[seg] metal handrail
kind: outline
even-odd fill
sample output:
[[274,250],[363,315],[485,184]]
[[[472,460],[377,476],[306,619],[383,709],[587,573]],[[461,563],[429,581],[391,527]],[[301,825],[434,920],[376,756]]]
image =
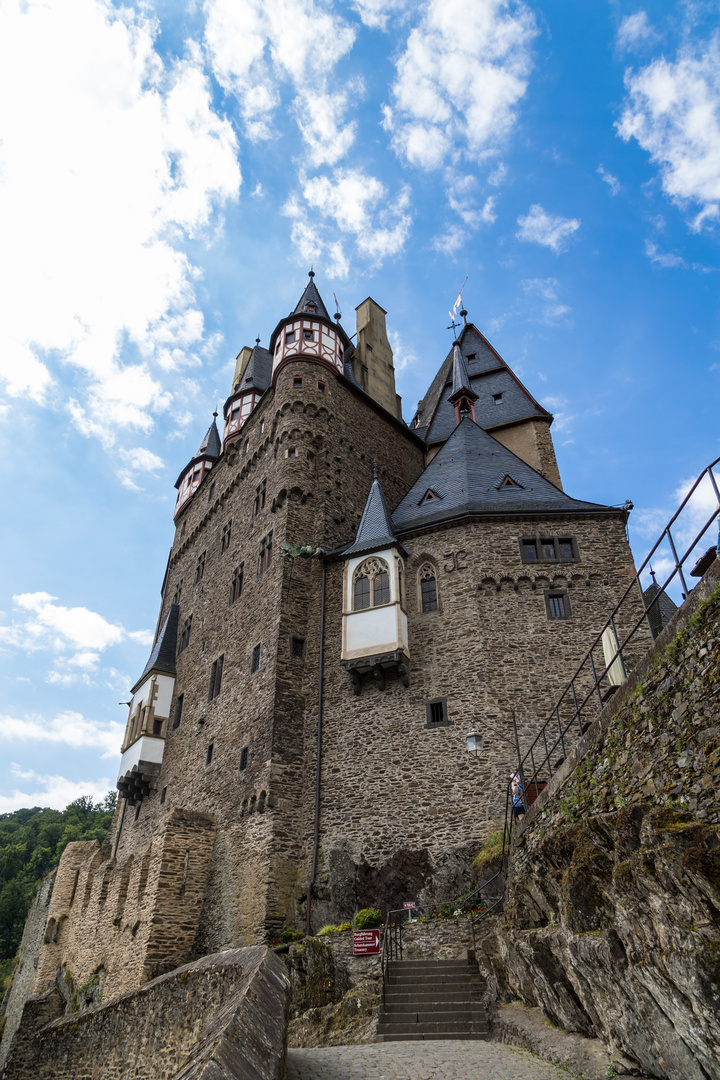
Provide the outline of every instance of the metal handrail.
[[[515,725],[515,735],[519,774],[525,809],[529,806],[525,791],[534,784],[539,794],[539,784],[544,782],[544,772],[550,780],[553,774],[552,760],[560,749],[564,761],[569,751],[565,744],[566,736],[573,742],[576,735],[570,733],[576,723],[578,728],[577,738],[581,738],[606,703],[601,688],[604,679],[608,679],[609,686],[617,687],[610,679],[610,671],[619,660],[624,681],[627,676],[624,652],[646,620],[652,636],[651,610],[667,592],[668,587],[677,575],[682,585],[683,599],[689,592],[683,571],[684,565],[720,512],[720,490],[712,469],[720,463],[719,456],[702,471],[665,527],[580,663],[573,676],[557,700],[547,719],[523,756],[521,752],[519,736]],[[671,529],[706,476],[710,480],[718,505],[682,555],[678,555]],[[667,537],[674,563],[673,570],[648,605],[645,601],[640,576]],[[640,593],[642,613],[621,641],[617,631],[616,619],[624,603],[636,587]],[[611,657],[607,661],[599,676],[592,653],[601,645],[607,630],[612,630],[612,641],[617,645]],[[587,672],[588,663],[592,673],[592,686],[579,698],[577,682]],[[564,725],[559,711],[568,705],[572,714]],[[583,721],[582,711],[592,703],[592,719]]]

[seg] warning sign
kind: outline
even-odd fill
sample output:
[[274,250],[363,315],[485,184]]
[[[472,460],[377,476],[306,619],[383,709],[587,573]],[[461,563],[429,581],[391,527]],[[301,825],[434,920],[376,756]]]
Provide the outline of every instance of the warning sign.
[[353,955],[367,955],[380,953],[380,945],[381,931],[378,927],[377,929],[353,931]]

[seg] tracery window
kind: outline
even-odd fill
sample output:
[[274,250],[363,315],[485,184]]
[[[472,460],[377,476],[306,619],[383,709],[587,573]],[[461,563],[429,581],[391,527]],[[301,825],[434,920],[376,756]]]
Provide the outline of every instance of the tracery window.
[[437,581],[435,568],[431,564],[427,563],[421,567],[419,574],[420,594],[421,608],[422,612],[427,612],[437,610],[438,606],[437,595]]
[[390,603],[390,582],[388,565],[384,560],[374,557],[366,560],[359,566],[355,572],[353,584],[353,610],[360,610],[371,606],[375,607]]

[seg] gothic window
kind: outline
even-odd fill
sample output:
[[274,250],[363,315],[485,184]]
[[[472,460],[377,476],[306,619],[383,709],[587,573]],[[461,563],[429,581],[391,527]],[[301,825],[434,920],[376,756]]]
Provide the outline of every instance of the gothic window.
[[520,537],[520,544],[521,556],[523,563],[538,562],[573,562],[580,561],[579,551],[575,537],[571,536]]
[[195,571],[195,584],[199,583],[203,579],[206,557],[206,553],[204,550],[200,555],[197,560]]
[[258,560],[258,567],[257,572],[259,578],[270,566],[272,561],[272,541],[273,535],[272,531],[261,540],[259,549]]
[[421,608],[422,612],[436,611],[438,607],[437,588],[437,581],[435,568],[429,563],[422,566],[419,572],[420,594]]
[[232,522],[230,521],[223,527],[221,543],[221,555],[230,547],[231,531]]
[[182,653],[188,646],[190,641],[191,628],[192,624],[192,614],[185,621],[180,638],[180,645],[178,650],[178,654]]
[[234,570],[231,583],[230,598],[230,603],[233,604],[242,594],[244,571],[244,563]]
[[355,573],[353,584],[353,610],[361,610],[371,606],[375,607],[390,603],[390,584],[388,564],[384,560],[374,557],[366,560],[359,566]]
[[222,675],[224,663],[224,653],[212,663],[210,676],[208,700],[211,701],[219,696],[221,689]]

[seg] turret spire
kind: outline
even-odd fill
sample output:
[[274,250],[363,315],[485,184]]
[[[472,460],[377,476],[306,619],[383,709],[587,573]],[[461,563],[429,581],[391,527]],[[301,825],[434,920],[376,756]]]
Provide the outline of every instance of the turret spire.
[[464,416],[469,415],[471,419],[475,420],[474,403],[478,400],[478,396],[471,387],[470,378],[466,362],[461,350],[459,341],[455,340],[453,348],[453,391],[448,400],[454,405],[456,414],[456,421],[458,425]]
[[378,464],[373,462],[373,480],[357,532],[354,543],[345,550],[344,555],[356,554],[368,552],[397,544],[390,514],[378,478]]

